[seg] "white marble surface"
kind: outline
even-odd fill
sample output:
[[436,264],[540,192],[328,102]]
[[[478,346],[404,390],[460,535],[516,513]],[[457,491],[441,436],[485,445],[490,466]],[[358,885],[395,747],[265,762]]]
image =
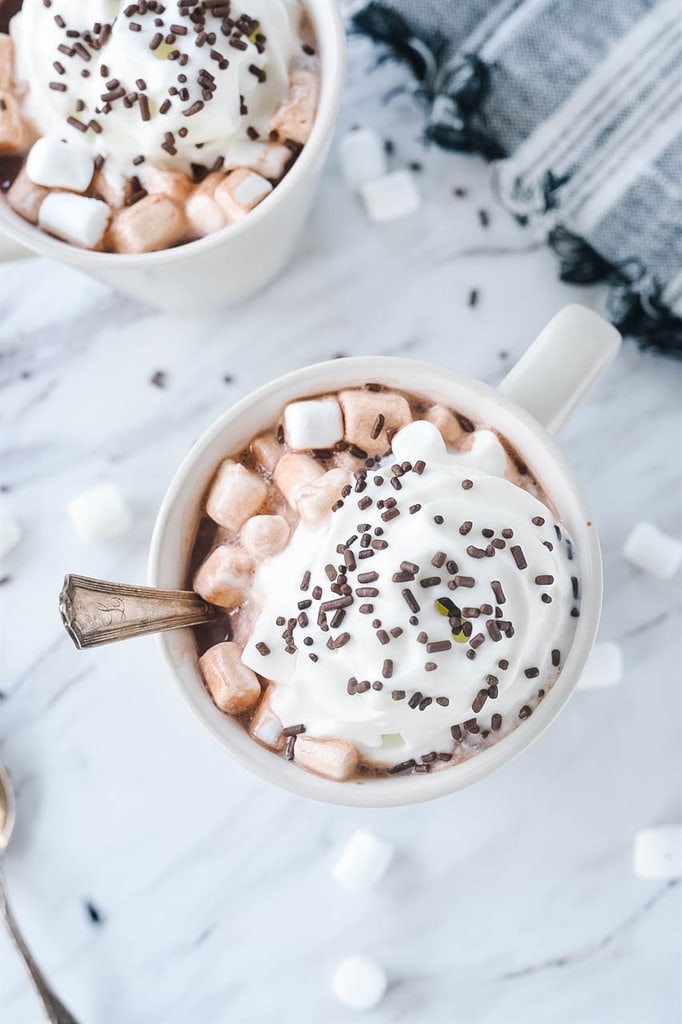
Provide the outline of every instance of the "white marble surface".
[[[495,206],[482,162],[420,150],[418,112],[406,96],[382,105],[380,93],[401,78],[390,69],[369,76],[370,48],[354,42],[342,128],[362,119],[396,140],[397,162],[420,159],[423,214],[379,228],[368,224],[341,182],[332,157],[305,241],[290,271],[257,300],[211,321],[171,321],[125,301],[64,267],[34,260],[0,266],[0,484],[9,490],[0,499],[21,520],[26,539],[2,569],[12,580],[0,588],[0,751],[16,782],[19,826],[5,865],[18,916],[44,968],[83,1024],[337,1024],[352,1019],[330,996],[330,975],[345,954],[366,951],[385,965],[392,981],[385,1002],[365,1019],[378,1024],[671,1024],[679,1020],[680,886],[636,880],[631,869],[632,841],[638,827],[680,820],[679,579],[665,584],[632,569],[620,555],[630,525],[646,516],[674,533],[678,525],[679,368],[628,346],[561,436],[602,531],[607,572],[602,638],[622,641],[628,670],[619,688],[580,693],[532,750],[477,787],[436,803],[380,812],[317,805],[279,791],[238,769],[197,727],[172,687],[152,638],[90,653],[76,653],[59,624],[57,596],[65,570],[141,582],[155,509],[179,459],[196,436],[233,400],[277,373],[338,353],[404,353],[443,362],[495,383],[547,319],[567,300],[600,307],[602,292],[559,285],[552,257]],[[64,513],[67,498],[103,478],[119,483],[137,512],[132,533],[105,547],[86,547],[75,538]],[[395,841],[399,854],[385,882],[370,896],[349,896],[329,878],[334,849],[359,824]],[[33,1024],[40,1015],[10,944],[0,936],[0,1020],[5,1024]],[[89,899],[102,911],[102,925],[92,925],[83,907]],[[169,375],[164,391],[148,383],[159,368]],[[477,209],[491,210],[490,228],[480,227]],[[479,305],[469,309],[466,295],[478,287]],[[452,186],[466,186],[467,199],[453,198]]]

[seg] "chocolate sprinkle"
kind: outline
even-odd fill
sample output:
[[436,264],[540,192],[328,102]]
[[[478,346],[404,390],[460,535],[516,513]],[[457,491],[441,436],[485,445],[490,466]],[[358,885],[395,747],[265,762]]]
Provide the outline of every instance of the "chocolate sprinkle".
[[516,565],[518,569],[523,569],[527,568],[527,563],[522,548],[518,545],[514,545],[510,549]]

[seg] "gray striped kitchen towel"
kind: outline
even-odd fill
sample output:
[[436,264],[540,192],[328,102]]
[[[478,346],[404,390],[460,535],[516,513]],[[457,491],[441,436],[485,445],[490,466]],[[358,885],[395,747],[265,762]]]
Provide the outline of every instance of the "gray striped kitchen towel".
[[353,13],[352,28],[387,46],[389,53],[409,66],[415,78],[415,91],[426,108],[425,139],[448,149],[481,153],[495,162],[495,181],[501,201],[519,220],[541,232],[558,255],[561,279],[574,283],[609,282],[609,313],[614,323],[643,347],[682,357],[682,0],[372,0]]

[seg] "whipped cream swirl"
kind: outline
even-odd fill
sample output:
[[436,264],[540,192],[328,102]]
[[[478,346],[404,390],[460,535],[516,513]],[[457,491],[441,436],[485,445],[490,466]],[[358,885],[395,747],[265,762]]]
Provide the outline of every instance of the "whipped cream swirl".
[[556,677],[573,638],[579,610],[579,586],[571,542],[551,510],[527,490],[506,477],[514,473],[502,445],[492,431],[476,430],[471,451],[449,451],[437,429],[423,420],[403,428],[394,438],[392,455],[373,468],[348,477],[353,488],[317,531],[299,525],[286,550],[259,567],[253,597],[261,607],[242,661],[275,683],[271,705],[285,726],[303,723],[309,737],[350,739],[368,761],[394,766],[427,755],[452,752],[458,740],[475,746],[483,738],[505,733],[529,715]]
[[152,0],[50,0],[26,0],[10,25],[16,53],[15,79],[24,90],[23,110],[41,135],[73,142],[106,159],[107,176],[137,174],[142,163],[190,172],[193,163],[212,168],[219,159],[229,159],[230,145],[247,145],[258,137],[267,138],[271,117],[289,90],[289,64],[302,51],[297,29],[302,9],[297,0],[246,0],[246,4],[198,0],[156,2]]

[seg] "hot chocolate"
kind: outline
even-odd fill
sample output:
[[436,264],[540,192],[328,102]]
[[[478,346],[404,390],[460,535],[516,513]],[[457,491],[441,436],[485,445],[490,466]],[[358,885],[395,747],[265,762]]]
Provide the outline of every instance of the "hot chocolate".
[[135,4],[108,0],[24,0],[19,11],[5,21],[10,34],[0,34],[0,184],[12,209],[22,218],[81,248],[132,254],[154,251],[191,241],[240,220],[265,199],[290,168],[310,133],[316,112],[319,76],[315,39],[304,9],[298,0],[254,0],[244,5],[225,0],[140,0]]
[[371,384],[288,404],[275,424],[221,464],[207,493],[191,557],[189,585],[226,611],[222,620],[197,634],[201,670],[212,698],[221,711],[238,717],[254,739],[302,767],[338,781],[360,776],[426,773],[458,764],[524,724],[557,678],[573,638],[580,606],[580,586],[572,543],[549,498],[517,452],[491,428],[422,397]]

